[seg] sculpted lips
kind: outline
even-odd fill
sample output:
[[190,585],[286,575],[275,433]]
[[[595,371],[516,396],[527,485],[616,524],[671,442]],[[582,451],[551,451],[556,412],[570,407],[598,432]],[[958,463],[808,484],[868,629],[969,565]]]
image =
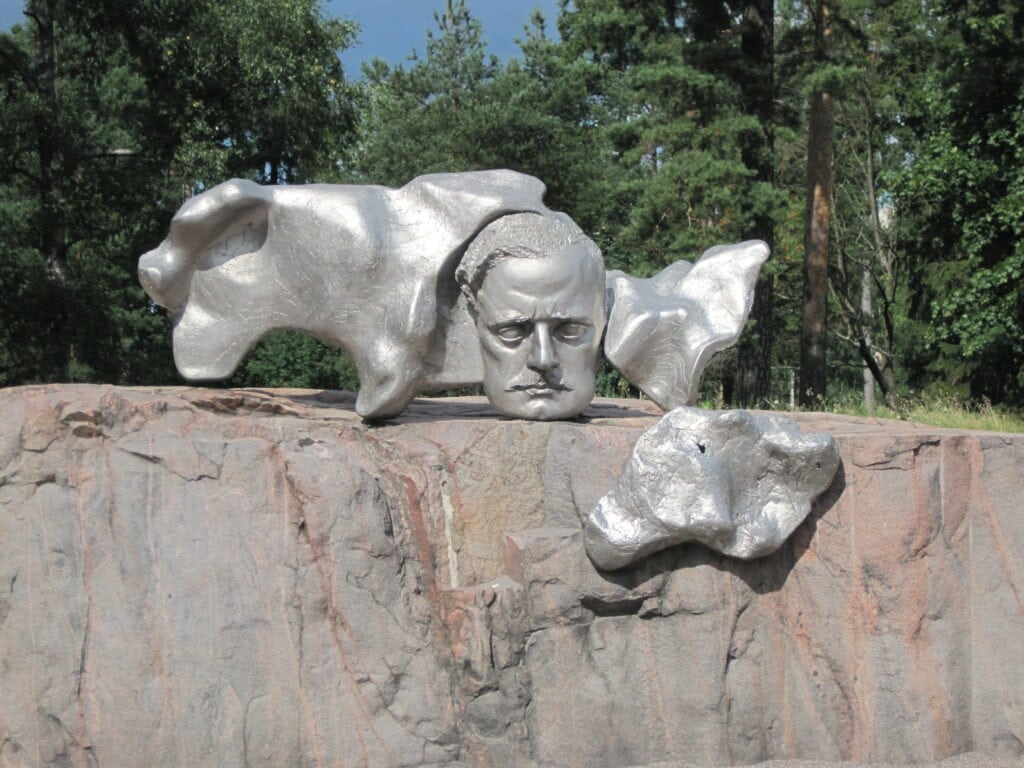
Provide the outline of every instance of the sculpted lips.
[[513,384],[506,389],[507,392],[526,392],[530,394],[544,394],[558,391],[563,392],[569,392],[573,389],[561,382],[538,382],[529,384]]

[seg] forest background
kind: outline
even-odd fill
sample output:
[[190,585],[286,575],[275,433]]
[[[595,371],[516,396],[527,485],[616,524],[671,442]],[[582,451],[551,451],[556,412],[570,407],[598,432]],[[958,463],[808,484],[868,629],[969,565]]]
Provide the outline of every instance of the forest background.
[[[4,166],[0,187],[0,386],[65,380],[140,385],[181,383],[171,361],[168,319],[145,297],[134,275],[137,258],[164,238],[172,215],[185,199],[231,176],[269,184],[319,182],[400,185],[421,173],[507,167],[535,175],[548,184],[547,205],[570,215],[602,247],[608,266],[644,276],[719,243],[760,237],[772,246],[742,342],[714,360],[703,382],[706,401],[731,405],[819,408],[844,397],[873,412],[876,399],[903,416],[916,398],[943,398],[1019,411],[1024,402],[1024,4],[1009,0],[570,0],[552,20],[537,12],[519,37],[519,54],[501,60],[487,53],[485,32],[462,0],[438,0],[436,23],[415,57],[397,65],[373,59],[358,73],[344,72],[338,56],[358,39],[354,21],[328,17],[319,0],[27,0],[25,22],[0,35],[0,129]],[[292,332],[266,337],[226,386],[357,387],[353,367],[344,353]],[[625,396],[631,390],[611,369],[601,369],[600,393]]]

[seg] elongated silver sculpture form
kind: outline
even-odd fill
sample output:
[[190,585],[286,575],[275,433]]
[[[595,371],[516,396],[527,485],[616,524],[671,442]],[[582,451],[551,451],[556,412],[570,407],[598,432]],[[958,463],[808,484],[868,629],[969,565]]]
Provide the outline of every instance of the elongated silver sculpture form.
[[530,419],[572,418],[584,410],[592,398],[600,347],[625,377],[665,409],[694,401],[701,372],[713,353],[736,341],[749,312],[757,272],[768,251],[760,241],[713,248],[693,265],[681,260],[647,281],[604,270],[599,248],[567,217],[543,206],[544,184],[532,177],[506,170],[424,175],[397,189],[374,186],[318,185],[264,187],[245,180],[228,181],[187,201],[173,219],[166,241],[139,259],[139,280],[153,300],[170,311],[175,362],[183,377],[192,381],[227,379],[259,338],[276,329],[298,329],[350,353],[361,381],[355,410],[366,419],[399,414],[416,394],[482,383],[489,398],[504,415]]
[[624,474],[615,488],[598,502],[585,524],[584,539],[587,552],[595,565],[606,570],[618,569],[656,551],[681,542],[698,542],[727,555],[746,560],[773,553],[806,517],[814,500],[829,487],[840,463],[835,438],[825,433],[802,433],[792,420],[769,414],[755,414],[744,411],[710,411],[681,407],[668,413],[638,440]]
[[227,379],[259,338],[276,329],[298,329],[349,352],[362,382],[356,405],[359,414],[372,419],[399,414],[416,393],[474,384],[483,377],[474,325],[453,275],[468,243],[490,222],[506,214],[529,211],[551,221],[567,221],[543,206],[544,185],[538,179],[508,170],[422,176],[397,190],[378,186],[314,185],[264,187],[245,180],[228,181],[187,201],[173,219],[167,240],[139,260],[139,278],[152,299],[172,313],[175,363],[186,380]]

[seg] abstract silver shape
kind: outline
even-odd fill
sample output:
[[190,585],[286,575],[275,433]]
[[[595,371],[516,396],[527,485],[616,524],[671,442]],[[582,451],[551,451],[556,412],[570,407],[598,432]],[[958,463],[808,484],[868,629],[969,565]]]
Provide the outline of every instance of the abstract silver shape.
[[668,413],[638,440],[624,474],[614,489],[600,500],[587,519],[584,530],[585,547],[593,563],[604,570],[615,570],[651,553],[682,542],[696,541],[729,556],[750,560],[774,552],[806,517],[814,499],[828,488],[840,463],[836,440],[827,433],[802,433],[794,422],[779,416],[738,411],[708,411],[682,407]]
[[168,239],[139,259],[139,280],[153,300],[171,311],[175,363],[187,380],[227,379],[259,338],[276,329],[298,329],[351,353],[361,384],[355,410],[365,418],[385,417],[400,413],[415,394],[480,382],[483,372],[474,324],[453,274],[468,244],[489,222],[511,213],[532,212],[559,222],[568,220],[543,206],[544,185],[535,178],[507,170],[425,175],[397,189],[374,186],[312,185],[265,187],[243,180],[228,181],[186,202],[172,220]]
[[629,381],[665,410],[691,404],[696,400],[702,371],[715,353],[735,343],[742,331],[753,302],[754,286],[761,266],[769,255],[768,245],[761,241],[748,241],[739,244],[716,246],[706,251],[695,264],[680,260],[650,279],[635,278],[616,270],[607,274],[607,285],[611,299],[604,348],[607,359]]

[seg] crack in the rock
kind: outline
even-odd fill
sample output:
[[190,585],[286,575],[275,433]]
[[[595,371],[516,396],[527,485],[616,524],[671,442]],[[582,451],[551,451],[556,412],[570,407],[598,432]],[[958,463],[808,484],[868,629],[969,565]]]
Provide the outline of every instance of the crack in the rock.
[[851,462],[859,468],[880,471],[912,471],[914,467],[894,466],[893,462],[899,457],[909,453],[914,455],[915,463],[922,449],[926,447],[938,447],[942,441],[938,438],[922,440],[915,445],[911,447],[885,454],[883,459],[862,464],[855,461]]

